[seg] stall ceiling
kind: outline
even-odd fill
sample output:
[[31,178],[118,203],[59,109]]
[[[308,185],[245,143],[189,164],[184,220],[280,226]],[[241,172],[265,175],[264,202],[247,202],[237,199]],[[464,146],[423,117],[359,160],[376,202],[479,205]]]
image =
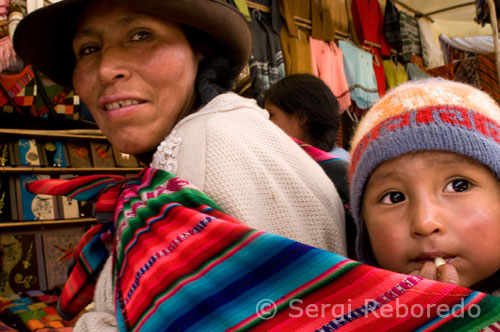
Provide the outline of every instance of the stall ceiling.
[[[393,2],[398,2],[406,6],[424,14],[428,14],[431,13],[430,17],[434,19],[457,21],[472,21],[475,16],[475,1],[467,0],[396,0]],[[438,11],[450,8],[449,10],[438,12]],[[458,8],[451,9],[451,8],[456,7]]]

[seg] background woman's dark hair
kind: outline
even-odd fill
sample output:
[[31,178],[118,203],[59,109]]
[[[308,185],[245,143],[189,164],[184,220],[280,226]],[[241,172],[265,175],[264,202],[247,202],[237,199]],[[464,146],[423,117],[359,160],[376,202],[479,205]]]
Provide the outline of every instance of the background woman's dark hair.
[[340,117],[338,101],[329,88],[322,80],[310,74],[293,74],[282,79],[272,86],[266,93],[264,99],[265,102],[270,102],[287,113],[292,114],[296,114],[301,118],[306,117],[308,120],[306,125],[307,135],[310,140],[310,144],[325,151],[331,151],[336,145],[336,139],[341,118]]
[[196,80],[196,92],[199,106],[206,104],[215,97],[220,94],[229,91],[233,89],[234,79],[239,73],[235,71],[231,56],[224,44],[209,34],[189,26],[183,26],[185,32],[188,40],[195,51],[203,55],[203,59],[201,60],[198,68],[198,72]]

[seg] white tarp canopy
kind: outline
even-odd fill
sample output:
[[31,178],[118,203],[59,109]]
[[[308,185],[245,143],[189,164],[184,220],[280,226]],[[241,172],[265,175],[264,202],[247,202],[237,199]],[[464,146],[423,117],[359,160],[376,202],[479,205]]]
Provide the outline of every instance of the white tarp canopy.
[[466,21],[473,21],[475,14],[475,1],[467,0],[398,0],[394,2],[398,2],[423,14],[431,14],[430,17],[437,20]]
[[[434,31],[433,34],[438,36],[443,34],[449,37],[464,37],[482,35],[492,35],[496,57],[497,70],[500,80],[500,55],[498,39],[498,21],[493,17],[492,24],[488,24],[483,28],[483,32],[478,32],[477,28],[481,26],[475,22],[476,10],[475,1],[467,0],[392,0],[397,4],[418,13],[423,14],[433,21],[432,27]],[[493,7],[493,1],[488,0],[489,4]],[[494,11],[494,7],[490,9]]]
[[[416,13],[425,14],[433,21],[432,25],[432,32],[437,43],[440,35],[444,34],[449,37],[464,37],[480,35],[492,35],[491,27],[489,24],[483,27],[474,21],[476,13],[475,1],[467,0],[392,0],[400,10],[405,10],[407,13],[415,15]],[[378,0],[382,8],[385,8],[386,0]],[[407,8],[414,10],[413,12]]]

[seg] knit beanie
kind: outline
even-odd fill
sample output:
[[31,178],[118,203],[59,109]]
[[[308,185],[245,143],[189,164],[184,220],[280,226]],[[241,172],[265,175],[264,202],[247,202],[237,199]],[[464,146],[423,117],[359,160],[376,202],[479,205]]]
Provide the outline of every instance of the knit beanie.
[[467,84],[433,78],[424,80],[407,82],[390,91],[367,112],[356,129],[351,144],[351,165],[349,169],[351,209],[357,227],[356,250],[358,260],[364,263],[377,266],[365,225],[362,219],[362,201],[366,184],[375,168],[383,162],[410,152],[428,150],[437,150],[453,152],[470,157],[487,166],[500,178],[500,108],[489,95]]

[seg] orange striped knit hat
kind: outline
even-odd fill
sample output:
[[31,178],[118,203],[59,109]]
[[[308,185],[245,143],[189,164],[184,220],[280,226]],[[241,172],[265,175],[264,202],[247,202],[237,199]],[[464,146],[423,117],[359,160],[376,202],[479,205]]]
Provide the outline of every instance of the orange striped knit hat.
[[356,130],[351,144],[350,189],[352,214],[357,226],[356,250],[359,260],[368,264],[377,265],[371,249],[369,238],[361,214],[362,202],[365,186],[371,174],[380,163],[410,152],[426,150],[439,150],[453,152],[470,157],[487,166],[500,178],[500,108],[487,94],[469,85],[436,78],[405,83],[392,90],[376,103],[363,118]]

